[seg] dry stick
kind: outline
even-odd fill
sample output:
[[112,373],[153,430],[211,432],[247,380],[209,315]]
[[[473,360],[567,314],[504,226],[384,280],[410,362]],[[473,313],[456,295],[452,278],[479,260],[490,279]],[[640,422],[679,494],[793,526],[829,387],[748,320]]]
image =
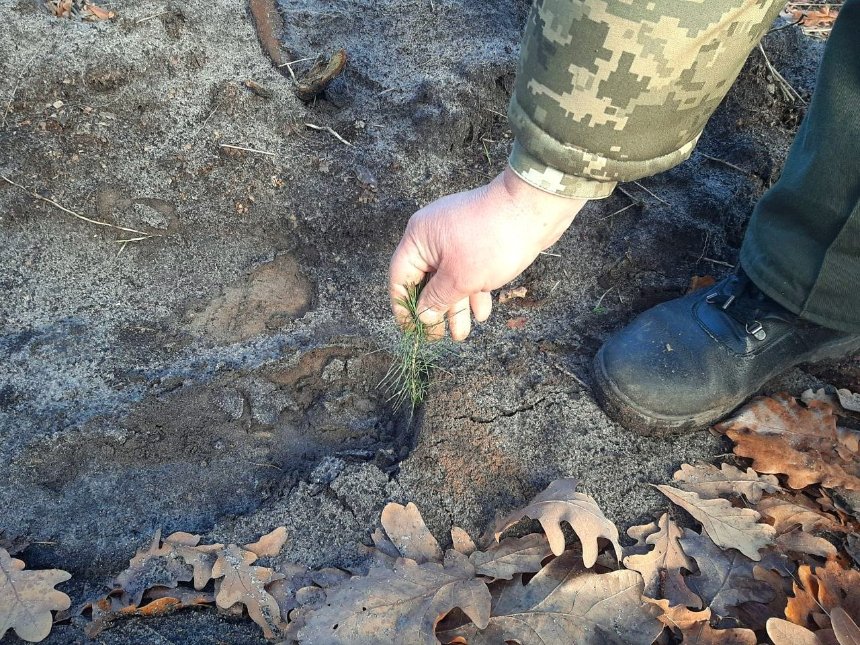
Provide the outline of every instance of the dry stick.
[[45,197],[18,183],[13,181],[4,175],[0,175],[0,179],[22,190],[35,199],[45,202],[66,213],[76,218],[91,224],[140,235],[142,237],[125,240],[129,242],[134,241],[139,241],[155,237],[161,237],[157,234],[151,234],[135,229],[120,226],[87,217],[65,207],[53,200]]
[[142,23],[156,18],[169,12],[166,8],[158,13],[136,20],[133,24],[137,25]]
[[734,269],[736,266],[727,262],[707,257],[701,257],[699,261],[704,261]]
[[596,221],[602,221],[610,218],[620,214],[631,208],[638,206],[640,202],[636,201],[610,214],[597,219]]
[[647,188],[638,181],[631,182],[647,193],[652,197],[661,203],[671,208],[675,208],[670,203],[663,199]]
[[722,159],[700,152],[698,154],[706,159],[722,164],[741,173],[748,175],[752,174],[751,172],[740,167],[732,163]]
[[219,144],[221,148],[226,148],[244,151],[254,153],[271,156],[276,156],[276,153],[271,152],[257,149],[251,148],[228,144]]
[[349,147],[353,147],[353,144],[346,140],[339,134],[329,126],[325,126],[325,127],[310,123],[305,123],[306,127],[318,131],[326,131],[338,140]]
[[615,288],[615,285],[613,285],[602,294],[598,300],[594,307],[594,310],[598,309],[603,300],[607,294]]
[[758,48],[762,55],[765,63],[768,70],[780,86],[787,99],[796,99],[805,106],[806,102],[802,97],[780,73],[775,68],[770,61],[761,43],[759,43]]
[[5,127],[7,120],[7,115],[11,112],[12,104],[16,95],[22,80],[39,51],[38,49],[29,59],[22,69],[13,87],[9,101],[3,114],[2,126]]

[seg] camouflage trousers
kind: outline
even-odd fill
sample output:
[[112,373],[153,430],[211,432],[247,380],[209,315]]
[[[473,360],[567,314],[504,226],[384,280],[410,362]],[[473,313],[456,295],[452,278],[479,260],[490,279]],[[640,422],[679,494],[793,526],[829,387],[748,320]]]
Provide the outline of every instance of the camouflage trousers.
[[[749,54],[777,16],[784,3],[771,0],[536,0],[526,26],[515,89],[509,109],[509,119],[516,138],[509,165],[522,179],[544,190],[573,197],[598,198],[609,196],[618,181],[629,181],[662,172],[690,156],[706,123],[733,83]],[[790,310],[815,323],[860,334],[860,42],[860,0],[846,0],[828,43],[814,95],[779,180],[757,204],[742,247],[740,263],[759,288]]]

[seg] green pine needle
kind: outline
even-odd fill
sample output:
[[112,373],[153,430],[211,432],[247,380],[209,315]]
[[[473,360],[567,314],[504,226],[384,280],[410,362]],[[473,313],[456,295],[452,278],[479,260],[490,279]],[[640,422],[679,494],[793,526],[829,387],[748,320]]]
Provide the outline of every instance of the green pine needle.
[[408,402],[413,410],[423,402],[428,391],[432,373],[438,366],[439,360],[445,350],[442,344],[431,339],[430,331],[435,324],[445,324],[441,321],[430,326],[422,322],[419,317],[418,300],[424,284],[407,285],[407,296],[397,302],[407,310],[409,317],[409,323],[402,333],[399,341],[394,350],[395,360],[393,365],[380,383],[380,387],[386,389],[392,393],[388,400],[393,402],[396,410]]

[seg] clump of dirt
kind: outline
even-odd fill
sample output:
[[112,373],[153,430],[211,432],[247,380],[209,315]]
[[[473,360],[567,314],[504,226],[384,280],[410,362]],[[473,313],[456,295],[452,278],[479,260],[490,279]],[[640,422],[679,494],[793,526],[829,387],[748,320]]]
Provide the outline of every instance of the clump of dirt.
[[[590,397],[587,365],[606,335],[649,305],[684,292],[692,274],[721,276],[735,263],[744,225],[756,200],[777,175],[802,107],[781,100],[756,52],[701,140],[701,153],[676,169],[589,205],[562,241],[517,279],[532,296],[528,304],[510,300],[447,359],[422,410],[398,416],[377,386],[390,364],[385,350],[396,339],[385,292],[387,263],[410,214],[435,197],[484,182],[503,168],[512,137],[505,117],[528,1],[305,0],[280,4],[282,47],[299,75],[320,56],[346,49],[350,63],[316,100],[305,104],[261,50],[249,11],[229,0],[119,6],[114,21],[88,23],[52,18],[28,0],[0,7],[0,173],[79,214],[153,236],[131,243],[122,231],[85,222],[0,181],[0,290],[0,507],[3,538],[31,542],[24,555],[29,565],[69,569],[76,601],[102,586],[157,528],[207,533],[221,541],[242,543],[283,524],[291,535],[281,557],[315,566],[354,564],[385,500],[416,501],[439,537],[454,523],[478,533],[498,508],[517,506],[554,478],[574,475],[622,529],[663,504],[645,483],[669,478],[679,464],[726,452],[719,440],[705,433],[680,440],[642,439],[609,422]],[[254,641],[243,622],[211,612],[122,624],[102,635],[105,643],[153,640],[152,630],[174,642]],[[771,61],[804,96],[809,94],[821,48],[787,28],[764,39]],[[55,627],[54,643],[80,639],[80,624]],[[829,381],[857,373],[855,363],[826,367]],[[798,369],[789,376],[793,387],[819,381]]]

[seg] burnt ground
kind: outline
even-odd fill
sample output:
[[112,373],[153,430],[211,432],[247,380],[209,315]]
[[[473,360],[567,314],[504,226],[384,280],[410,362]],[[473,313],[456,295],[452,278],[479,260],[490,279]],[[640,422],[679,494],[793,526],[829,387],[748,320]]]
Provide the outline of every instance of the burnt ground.
[[[623,529],[666,506],[645,483],[665,481],[682,462],[714,458],[727,447],[708,433],[672,439],[644,439],[608,421],[589,395],[589,360],[606,336],[652,304],[683,294],[693,274],[722,275],[735,263],[745,223],[757,198],[776,177],[804,107],[784,101],[756,51],[689,162],[586,208],[563,239],[515,282],[529,288],[529,300],[506,303],[451,354],[425,405],[413,416],[392,410],[377,384],[387,369],[396,332],[388,312],[385,279],[388,259],[411,212],[438,196],[483,182],[503,168],[511,137],[504,116],[528,3],[523,0],[297,0],[283,3],[283,51],[297,60],[344,47],[351,57],[345,73],[313,104],[303,104],[261,51],[246,6],[226,0],[116,4],[117,20],[96,24],[51,18],[32,0],[0,0],[0,173],[79,213],[158,236],[123,245],[129,234],[80,221],[2,181],[0,191],[0,524],[4,539],[31,543],[20,556],[32,567],[62,567],[75,576],[63,587],[78,601],[99,592],[156,529],[198,532],[221,541],[246,542],[282,523],[290,532],[281,560],[350,567],[362,559],[360,547],[386,501],[415,501],[439,538],[455,523],[475,533],[500,511],[522,503],[554,478],[573,475]],[[98,637],[99,642],[249,643],[260,638],[251,622],[208,610],[119,624]],[[771,61],[805,97],[811,92],[822,45],[786,28],[764,39]],[[849,361],[795,370],[766,390],[799,389],[822,382],[858,389],[860,364]],[[80,623],[55,626],[50,643],[83,642]],[[304,124],[334,128],[352,146]],[[270,154],[235,151],[219,144],[247,146]],[[265,88],[261,96],[243,85],[248,79]]]

